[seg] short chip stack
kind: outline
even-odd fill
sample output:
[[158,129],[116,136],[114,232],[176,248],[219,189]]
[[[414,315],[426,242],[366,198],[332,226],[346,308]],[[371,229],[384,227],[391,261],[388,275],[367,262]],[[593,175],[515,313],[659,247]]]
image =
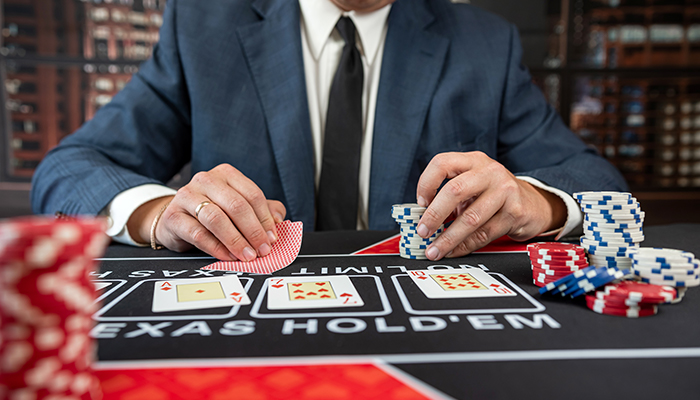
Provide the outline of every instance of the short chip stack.
[[533,274],[533,283],[540,287],[547,285],[588,266],[585,254],[585,250],[580,246],[574,244],[554,242],[541,242],[539,243],[532,243],[527,246]]
[[580,192],[573,195],[578,201],[582,210],[585,214],[584,221],[584,234],[579,241],[587,251],[590,264],[600,267],[615,267],[619,269],[630,269],[631,262],[626,253],[631,249],[638,248],[640,243],[644,240],[643,228],[644,214],[636,198],[632,197],[630,193],[618,192],[592,192]]
[[634,274],[639,277],[642,282],[651,284],[671,286],[676,288],[678,292],[678,296],[674,303],[681,301],[688,287],[700,286],[700,261],[696,259],[694,254],[680,250],[664,248],[639,248],[630,251],[629,256],[631,260]]
[[426,260],[425,249],[436,240],[444,230],[444,225],[441,225],[434,234],[427,238],[423,238],[417,234],[417,226],[426,208],[414,203],[408,203],[404,204],[397,204],[392,206],[392,216],[400,226],[400,231],[401,237],[399,247],[401,257],[409,259]]
[[578,297],[617,280],[620,280],[629,274],[629,270],[619,270],[614,267],[601,267],[589,266],[564,277],[554,282],[550,283],[540,288],[539,293],[542,294],[548,293],[553,295],[558,294],[562,296],[569,296],[572,298]]
[[607,285],[600,290],[590,294],[586,295],[586,303],[588,308],[599,314],[628,317],[633,318],[655,315],[658,311],[658,304],[668,303],[676,299],[677,294],[674,288],[667,286],[663,286],[632,281],[624,281]]

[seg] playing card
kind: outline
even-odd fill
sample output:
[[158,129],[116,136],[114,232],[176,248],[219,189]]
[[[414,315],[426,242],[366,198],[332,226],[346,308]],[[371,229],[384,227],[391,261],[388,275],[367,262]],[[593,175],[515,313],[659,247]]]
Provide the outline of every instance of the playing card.
[[502,296],[516,296],[517,294],[482,270],[473,268],[475,269],[457,270],[420,270],[408,271],[409,275],[416,284],[428,298],[434,299],[445,298],[499,297]]
[[270,254],[264,257],[261,257],[249,262],[241,261],[220,261],[206,266],[201,269],[231,271],[255,273],[260,274],[270,274],[291,264],[296,258],[299,253],[301,247],[303,232],[303,224],[301,221],[297,222],[292,222],[288,220],[276,225],[278,236],[278,240],[272,247]]
[[363,306],[364,304],[353,284],[348,276],[340,276],[304,277],[284,277],[268,279],[268,310],[290,309],[330,308],[337,307],[354,307]]
[[159,281],[155,281],[152,312],[161,312],[226,307],[251,304],[251,302],[237,276],[233,275],[219,277],[190,279],[179,279]]

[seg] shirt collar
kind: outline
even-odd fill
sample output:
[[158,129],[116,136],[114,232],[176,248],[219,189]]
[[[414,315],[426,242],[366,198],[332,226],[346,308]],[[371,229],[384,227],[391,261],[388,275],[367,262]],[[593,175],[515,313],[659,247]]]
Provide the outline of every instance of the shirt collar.
[[371,64],[376,56],[391,7],[391,4],[377,10],[367,13],[358,13],[354,11],[344,12],[329,0],[299,0],[302,17],[306,30],[309,47],[314,58],[318,60],[325,44],[332,32],[339,18],[344,15],[351,18],[356,27],[367,62]]

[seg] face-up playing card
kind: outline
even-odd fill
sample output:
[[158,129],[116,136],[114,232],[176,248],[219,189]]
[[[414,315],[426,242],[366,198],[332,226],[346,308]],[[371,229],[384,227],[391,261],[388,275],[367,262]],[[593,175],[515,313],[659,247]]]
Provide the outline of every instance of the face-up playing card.
[[278,240],[272,247],[270,254],[264,257],[261,257],[249,262],[241,261],[220,261],[206,266],[201,269],[244,272],[262,274],[270,274],[291,264],[296,258],[299,253],[301,247],[303,232],[303,224],[301,221],[297,222],[292,222],[288,220],[276,225],[278,236]]
[[302,277],[284,277],[268,279],[268,309],[272,310],[295,309],[328,308],[339,307],[354,307],[363,306],[364,304],[353,284],[348,276],[340,276]]
[[475,269],[457,270],[422,270],[408,271],[409,275],[416,284],[427,297],[432,299],[449,298],[497,297],[506,296],[516,296],[517,294],[503,284],[499,282],[482,270],[473,268]]
[[220,277],[189,279],[178,279],[159,281],[155,282],[152,310],[154,312],[160,312],[202,309],[220,307],[228,307],[238,305],[246,305],[252,303],[237,276],[230,275]]

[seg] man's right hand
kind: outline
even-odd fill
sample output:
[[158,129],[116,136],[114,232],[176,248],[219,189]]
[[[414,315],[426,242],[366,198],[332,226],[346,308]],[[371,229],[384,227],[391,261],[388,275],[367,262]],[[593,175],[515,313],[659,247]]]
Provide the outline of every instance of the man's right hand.
[[[186,251],[193,246],[221,260],[240,260],[249,261],[269,254],[272,246],[278,238],[275,224],[283,221],[287,210],[281,202],[267,199],[257,185],[229,164],[220,164],[211,170],[197,173],[188,184],[179,189],[175,196],[156,199],[141,206],[130,217],[127,226],[133,239],[139,242],[150,242],[150,231],[151,225],[158,212],[167,202],[171,201],[163,213],[156,227],[155,236],[157,243],[173,251]],[[198,218],[195,215],[195,209],[204,202],[210,203],[200,208]]]

